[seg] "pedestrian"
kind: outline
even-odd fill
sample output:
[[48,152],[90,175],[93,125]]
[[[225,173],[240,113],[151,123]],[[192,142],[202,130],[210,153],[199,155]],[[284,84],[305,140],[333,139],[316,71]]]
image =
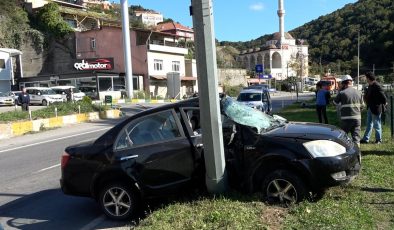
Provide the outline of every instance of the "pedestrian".
[[340,112],[341,124],[341,128],[347,133],[351,133],[352,141],[358,145],[359,145],[360,141],[361,121],[361,114],[362,98],[360,94],[356,89],[352,87],[353,83],[351,76],[347,75],[342,79],[342,89],[337,95],[333,101],[337,104],[341,103]]
[[71,102],[73,99],[73,93],[71,88],[67,90],[66,93],[67,102]]
[[23,88],[21,93],[19,94],[18,99],[19,103],[21,104],[22,110],[23,111],[29,111],[30,97],[28,93],[26,92],[26,88]]
[[383,90],[380,84],[376,82],[376,76],[371,72],[366,73],[366,78],[368,83],[368,87],[365,92],[364,99],[367,105],[367,118],[366,129],[363,137],[360,143],[369,143],[371,134],[373,127],[375,130],[375,143],[380,144],[382,141],[382,136],[381,117],[385,107],[387,104],[387,99]]
[[330,92],[323,88],[321,82],[318,82],[316,85],[316,109],[319,122],[321,124],[324,117],[324,123],[327,124],[328,124],[328,120],[326,110],[328,103],[329,105],[330,97]]

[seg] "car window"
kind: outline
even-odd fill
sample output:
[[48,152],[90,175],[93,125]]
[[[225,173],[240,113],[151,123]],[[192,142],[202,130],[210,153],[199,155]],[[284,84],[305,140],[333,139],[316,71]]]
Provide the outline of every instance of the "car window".
[[133,121],[122,130],[117,139],[115,146],[115,150],[121,150],[121,149],[150,144],[160,142],[173,140],[182,137],[183,133],[181,133],[178,122],[172,110],[156,113]]
[[182,109],[186,117],[187,118],[185,118],[189,127],[190,131],[192,131],[193,135],[197,135],[201,134],[201,130],[200,115],[200,110],[197,108],[184,108]]
[[261,93],[241,93],[238,97],[237,101],[260,101],[262,100]]

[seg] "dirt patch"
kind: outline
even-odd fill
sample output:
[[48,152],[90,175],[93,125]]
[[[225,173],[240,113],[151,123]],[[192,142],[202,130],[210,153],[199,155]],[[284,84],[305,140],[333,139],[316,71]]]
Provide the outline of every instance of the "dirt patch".
[[282,229],[282,224],[288,212],[288,209],[279,207],[274,207],[270,206],[265,209],[264,210],[261,217],[262,219],[262,223],[263,223],[270,227],[268,228],[273,230]]

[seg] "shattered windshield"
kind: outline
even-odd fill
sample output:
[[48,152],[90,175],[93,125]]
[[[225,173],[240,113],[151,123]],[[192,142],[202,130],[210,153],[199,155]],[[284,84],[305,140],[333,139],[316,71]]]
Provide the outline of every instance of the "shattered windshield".
[[253,108],[249,107],[234,100],[230,97],[222,98],[222,104],[224,113],[232,120],[237,123],[243,125],[257,128],[258,133],[262,133],[272,129],[283,125],[287,122],[286,119],[282,118],[278,116],[271,116],[267,114]]

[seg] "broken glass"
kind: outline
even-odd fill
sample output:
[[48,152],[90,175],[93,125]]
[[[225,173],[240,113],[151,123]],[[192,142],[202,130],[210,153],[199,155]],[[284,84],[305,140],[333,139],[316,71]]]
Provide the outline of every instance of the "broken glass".
[[260,111],[253,108],[249,107],[234,100],[230,97],[224,97],[221,102],[223,107],[224,114],[228,116],[230,119],[239,124],[248,126],[256,128],[258,133],[262,133],[277,127],[284,125],[288,121],[282,117],[276,115],[272,116]]

